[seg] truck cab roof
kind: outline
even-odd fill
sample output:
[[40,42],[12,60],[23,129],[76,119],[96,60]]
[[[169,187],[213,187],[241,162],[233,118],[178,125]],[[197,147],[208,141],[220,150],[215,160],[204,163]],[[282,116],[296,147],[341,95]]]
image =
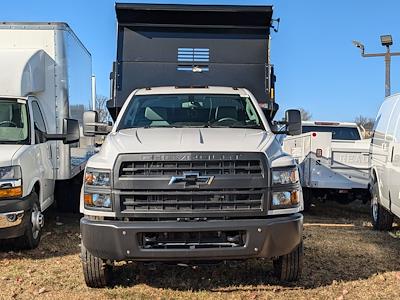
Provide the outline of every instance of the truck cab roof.
[[167,86],[163,87],[153,87],[143,88],[136,90],[135,95],[146,95],[169,94],[217,94],[238,95],[248,95],[248,91],[242,88],[238,88],[217,86],[192,87]]
[[319,126],[324,127],[322,126],[333,127],[352,127],[356,128],[358,127],[356,123],[352,122],[346,122],[328,121],[303,121],[302,124],[304,126]]

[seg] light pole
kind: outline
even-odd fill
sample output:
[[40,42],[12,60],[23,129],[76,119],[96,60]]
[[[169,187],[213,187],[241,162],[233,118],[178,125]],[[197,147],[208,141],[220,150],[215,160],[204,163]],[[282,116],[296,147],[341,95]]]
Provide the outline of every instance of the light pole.
[[357,41],[353,41],[353,43],[356,47],[360,49],[362,57],[384,57],[385,61],[385,97],[386,97],[390,96],[391,92],[390,76],[391,58],[393,56],[400,56],[400,52],[390,52],[390,47],[393,43],[393,40],[391,35],[383,35],[380,37],[382,46],[386,46],[386,52],[384,53],[365,53],[365,48],[363,44]]

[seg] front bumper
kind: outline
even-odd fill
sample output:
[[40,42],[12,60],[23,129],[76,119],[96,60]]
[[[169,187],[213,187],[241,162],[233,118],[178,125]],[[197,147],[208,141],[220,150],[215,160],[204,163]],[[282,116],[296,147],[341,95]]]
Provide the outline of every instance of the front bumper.
[[[148,261],[180,261],[203,260],[220,260],[276,257],[290,253],[302,241],[303,219],[302,214],[298,213],[292,215],[263,219],[215,220],[202,222],[150,221],[125,222],[121,221],[93,221],[85,217],[81,219],[82,243],[91,254],[100,258],[120,261],[125,260]],[[182,232],[213,232],[231,231],[244,231],[246,237],[243,246],[228,248],[213,248],[171,249],[146,249],[141,246],[138,238],[139,234],[159,232],[165,233]]]
[[27,212],[29,212],[32,208],[32,202],[29,196],[22,198],[6,200],[0,200],[0,239],[4,239],[15,238],[20,236],[24,234],[26,226],[26,224],[29,220]]

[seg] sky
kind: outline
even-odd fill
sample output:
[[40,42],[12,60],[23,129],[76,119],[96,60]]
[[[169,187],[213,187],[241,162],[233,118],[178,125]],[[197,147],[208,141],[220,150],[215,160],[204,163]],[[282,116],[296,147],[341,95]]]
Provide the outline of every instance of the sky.
[[[310,0],[297,1],[281,0],[256,0],[248,1],[240,0],[196,1],[174,0],[165,1],[161,0],[155,1],[137,0],[142,3],[225,4],[274,5],[274,18],[281,18],[279,33],[272,33],[271,56],[277,77],[276,94],[277,101],[280,105],[280,115],[288,108],[303,108],[310,112],[315,120],[353,121],[356,117],[361,115],[374,118],[384,97],[384,58],[362,58],[358,50],[352,44],[352,40],[362,41],[366,47],[366,52],[381,52],[385,50],[381,45],[379,37],[383,34],[391,34],[394,40],[393,51],[400,51],[400,28],[398,18],[400,7],[400,1],[394,0],[375,1],[369,0],[340,0],[332,1]],[[115,0],[16,0],[10,1],[0,0],[0,21],[58,21],[67,22],[91,53],[93,64],[93,71],[97,79],[97,94],[109,96],[109,75],[112,64],[116,57],[116,22],[114,6]],[[400,92],[400,57],[394,57],[392,63],[392,93]]]

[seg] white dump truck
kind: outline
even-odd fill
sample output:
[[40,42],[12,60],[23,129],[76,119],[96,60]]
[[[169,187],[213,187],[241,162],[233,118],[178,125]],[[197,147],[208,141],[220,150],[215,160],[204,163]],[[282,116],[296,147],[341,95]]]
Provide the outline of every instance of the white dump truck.
[[314,197],[328,198],[336,200],[342,203],[347,203],[355,199],[361,199],[365,202],[369,200],[369,192],[368,188],[369,180],[369,152],[370,140],[366,139],[362,139],[361,131],[355,123],[335,122],[315,122],[307,121],[302,123],[302,130],[303,134],[295,137],[288,137],[284,140],[283,145],[284,150],[293,156],[298,162],[300,166],[300,175],[303,188],[305,209],[309,208]]
[[60,205],[66,207],[73,205],[74,195],[79,188],[71,185],[75,178],[80,178],[86,162],[93,150],[90,143],[80,144],[80,126],[78,120],[82,121],[84,108],[90,101],[92,93],[91,86],[91,55],[66,23],[4,23],[0,24],[0,200],[0,239],[17,238],[18,245],[27,248],[35,248],[39,243],[44,220],[43,212],[55,201],[55,189],[59,194]]

